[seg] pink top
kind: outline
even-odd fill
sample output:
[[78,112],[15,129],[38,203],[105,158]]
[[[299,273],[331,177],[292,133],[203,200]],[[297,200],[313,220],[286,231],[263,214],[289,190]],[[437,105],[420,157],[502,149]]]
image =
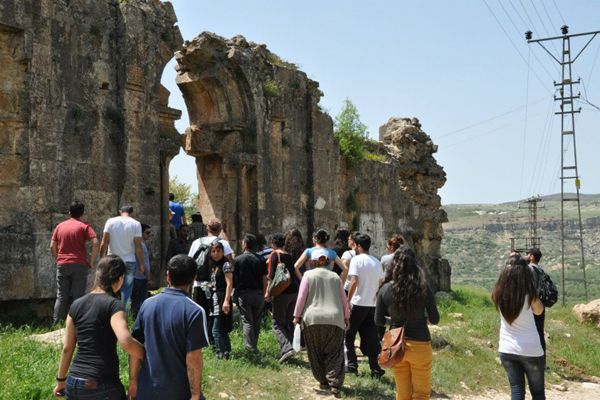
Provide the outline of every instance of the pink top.
[[[304,308],[309,291],[309,286],[308,279],[302,279],[300,284],[299,291],[295,308],[294,313],[294,317],[301,318],[304,310]],[[347,320],[350,318],[350,312],[348,300],[346,295],[342,284],[340,284],[340,295],[342,300],[342,304],[344,312],[344,319]]]

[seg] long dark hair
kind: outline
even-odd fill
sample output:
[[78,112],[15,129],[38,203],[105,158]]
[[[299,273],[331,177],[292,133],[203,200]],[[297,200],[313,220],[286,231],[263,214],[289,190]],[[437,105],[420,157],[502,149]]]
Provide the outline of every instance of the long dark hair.
[[519,315],[522,309],[527,295],[528,306],[531,306],[533,299],[537,297],[531,271],[526,260],[517,254],[509,257],[507,265],[501,272],[492,292],[491,298],[497,309],[508,323],[512,324]]
[[295,228],[291,228],[285,235],[285,241],[284,250],[291,255],[294,261],[298,260],[304,251],[305,247],[301,232]]
[[121,258],[115,255],[108,255],[101,258],[98,263],[96,269],[95,282],[95,286],[101,289],[110,295],[117,297],[116,296],[111,286],[118,281],[126,272],[126,268],[125,264]]
[[407,246],[401,246],[395,253],[391,264],[392,276],[392,290],[397,308],[402,312],[409,315],[417,311],[417,308],[423,306],[427,293],[427,286],[424,274],[417,261],[416,256],[413,250]]
[[209,267],[211,270],[215,268],[222,268],[224,264],[228,261],[224,254],[222,258],[218,261],[213,260],[212,257],[212,250],[216,248],[218,248],[224,253],[224,247],[223,245],[220,241],[216,240],[211,244],[208,255],[209,259],[208,263]]

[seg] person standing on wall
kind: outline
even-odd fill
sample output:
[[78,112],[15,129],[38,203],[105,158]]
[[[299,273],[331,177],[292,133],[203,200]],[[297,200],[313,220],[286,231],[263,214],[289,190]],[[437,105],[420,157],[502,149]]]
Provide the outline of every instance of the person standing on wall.
[[139,221],[133,219],[133,206],[129,205],[123,205],[120,209],[120,214],[119,216],[108,219],[105,225],[100,250],[101,256],[112,254],[119,256],[125,263],[127,268],[125,276],[125,280],[121,289],[122,301],[127,309],[133,289],[134,274],[136,270],[141,274],[145,274],[144,256],[142,246],[142,227]]
[[202,217],[200,213],[195,213],[191,215],[192,222],[189,225],[188,242],[191,243],[195,240],[202,237],[206,236],[206,228],[203,222]]
[[[51,252],[56,260],[57,268],[56,276],[57,284],[57,297],[54,308],[53,322],[57,323],[65,320],[70,304],[70,299],[75,300],[83,296],[86,290],[88,269],[93,269],[99,249],[98,240],[92,226],[81,220],[84,213],[84,204],[78,201],[73,201],[70,206],[70,218],[58,224],[53,233],[50,244]],[[87,253],[85,245],[87,241],[92,241],[92,249],[89,261],[87,259]]]
[[246,234],[243,239],[242,244],[244,251],[241,255],[237,256],[234,261],[234,275],[235,289],[238,294],[238,305],[240,312],[242,321],[244,344],[247,350],[254,351],[258,351],[257,346],[261,325],[261,317],[264,307],[264,297],[267,287],[267,268],[266,263],[263,258],[255,253],[257,249],[257,243],[256,236],[251,234]]
[[351,305],[350,325],[346,333],[345,341],[347,358],[347,372],[358,374],[358,364],[354,345],[356,334],[360,334],[361,341],[360,346],[362,353],[368,357],[372,377],[379,378],[386,372],[378,366],[377,357],[381,349],[378,333],[374,320],[375,309],[377,292],[381,281],[384,277],[382,266],[378,259],[368,254],[371,244],[371,238],[365,234],[358,234],[354,236],[355,247],[357,255],[351,259],[348,275],[350,280],[348,295]]

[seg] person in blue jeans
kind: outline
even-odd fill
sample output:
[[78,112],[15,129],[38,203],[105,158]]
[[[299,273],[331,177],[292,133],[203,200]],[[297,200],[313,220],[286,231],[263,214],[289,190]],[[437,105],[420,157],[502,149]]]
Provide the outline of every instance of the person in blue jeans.
[[214,320],[212,327],[212,332],[217,353],[216,354],[217,358],[222,359],[229,359],[231,348],[229,334],[232,329],[231,296],[233,288],[233,275],[234,267],[224,255],[224,247],[221,242],[216,241],[211,245],[210,254],[209,267],[211,271],[212,307],[210,313]]
[[139,270],[136,270],[134,275],[132,292],[131,297],[131,308],[134,320],[136,318],[142,304],[147,297],[148,289],[147,283],[151,268],[148,248],[146,243],[149,239],[151,234],[151,227],[143,222],[142,225],[142,240],[141,244],[142,248],[145,268],[144,273],[139,272]]
[[[56,377],[57,384],[52,392],[57,396],[65,396],[72,400],[126,400],[126,393],[120,380],[119,361],[116,348],[116,342],[131,356],[130,360],[141,362],[145,354],[142,344],[133,338],[128,328],[124,304],[115,296],[123,284],[126,268],[124,262],[116,254],[101,258],[97,265],[94,290],[73,302],[69,310],[66,320],[63,348]],[[76,347],[77,351],[73,360]]]
[[538,297],[527,261],[518,254],[510,255],[507,265],[502,271],[496,283],[492,293],[492,299],[500,315],[501,321],[499,345],[499,356],[508,378],[511,390],[511,400],[525,400],[525,377],[527,380],[529,390],[533,400],[545,400],[544,376],[545,362],[544,353],[536,327],[534,316],[543,313],[544,307]]

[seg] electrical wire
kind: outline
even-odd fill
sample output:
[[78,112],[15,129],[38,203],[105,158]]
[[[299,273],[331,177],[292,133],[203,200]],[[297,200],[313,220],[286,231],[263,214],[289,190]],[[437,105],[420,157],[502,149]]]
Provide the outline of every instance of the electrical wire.
[[551,26],[555,26],[554,23],[554,22],[550,15],[548,11],[544,0],[543,0],[539,2],[541,3],[545,14],[550,22]]
[[[552,36],[550,32],[547,28],[542,18],[540,13],[538,11],[533,0],[530,0],[531,3],[535,13],[537,16],[547,37],[548,37]],[[560,53],[559,52],[554,41],[552,41],[551,44],[554,50],[558,53]],[[557,68],[557,67],[554,63],[553,65]],[[551,19],[550,22],[551,24]]]
[[555,0],[553,0],[553,3],[563,23],[563,25],[566,25],[566,22]]
[[[436,141],[437,140],[459,133],[463,131],[468,130],[486,123],[516,112],[521,110],[527,105],[523,104],[512,109],[508,111],[491,117],[458,129],[448,132],[436,137]],[[546,97],[543,97],[530,104],[537,104],[546,99]]]
[[[525,64],[527,64],[527,62],[525,58],[521,53],[510,36],[507,32],[494,12],[487,2],[487,0],[484,0],[484,3],[506,36],[509,40],[513,47],[517,52]],[[546,87],[546,85],[536,72],[535,73],[535,70],[532,71],[542,86],[543,87],[550,93],[552,92]]]
[[531,52],[531,49],[528,45],[528,63],[526,84],[525,103],[526,104],[525,108],[524,123],[522,152],[523,150],[522,159],[521,173],[520,188],[519,197],[522,197],[523,191],[523,186],[525,170],[525,159],[526,161],[525,153],[527,146],[527,140],[526,142],[527,134],[528,112],[529,90],[529,82],[530,78],[529,71],[530,71],[529,64]]
[[[518,35],[522,34],[525,30],[520,30],[517,26],[513,19],[504,6],[501,0],[497,0],[500,6],[512,25],[515,29]],[[537,57],[536,53],[533,53],[533,55],[536,60],[549,77],[549,78],[554,80],[553,76],[546,68],[544,63]],[[555,69],[557,73],[559,73],[558,69],[556,65],[552,64]],[[529,61],[528,62],[528,68],[530,68]]]

